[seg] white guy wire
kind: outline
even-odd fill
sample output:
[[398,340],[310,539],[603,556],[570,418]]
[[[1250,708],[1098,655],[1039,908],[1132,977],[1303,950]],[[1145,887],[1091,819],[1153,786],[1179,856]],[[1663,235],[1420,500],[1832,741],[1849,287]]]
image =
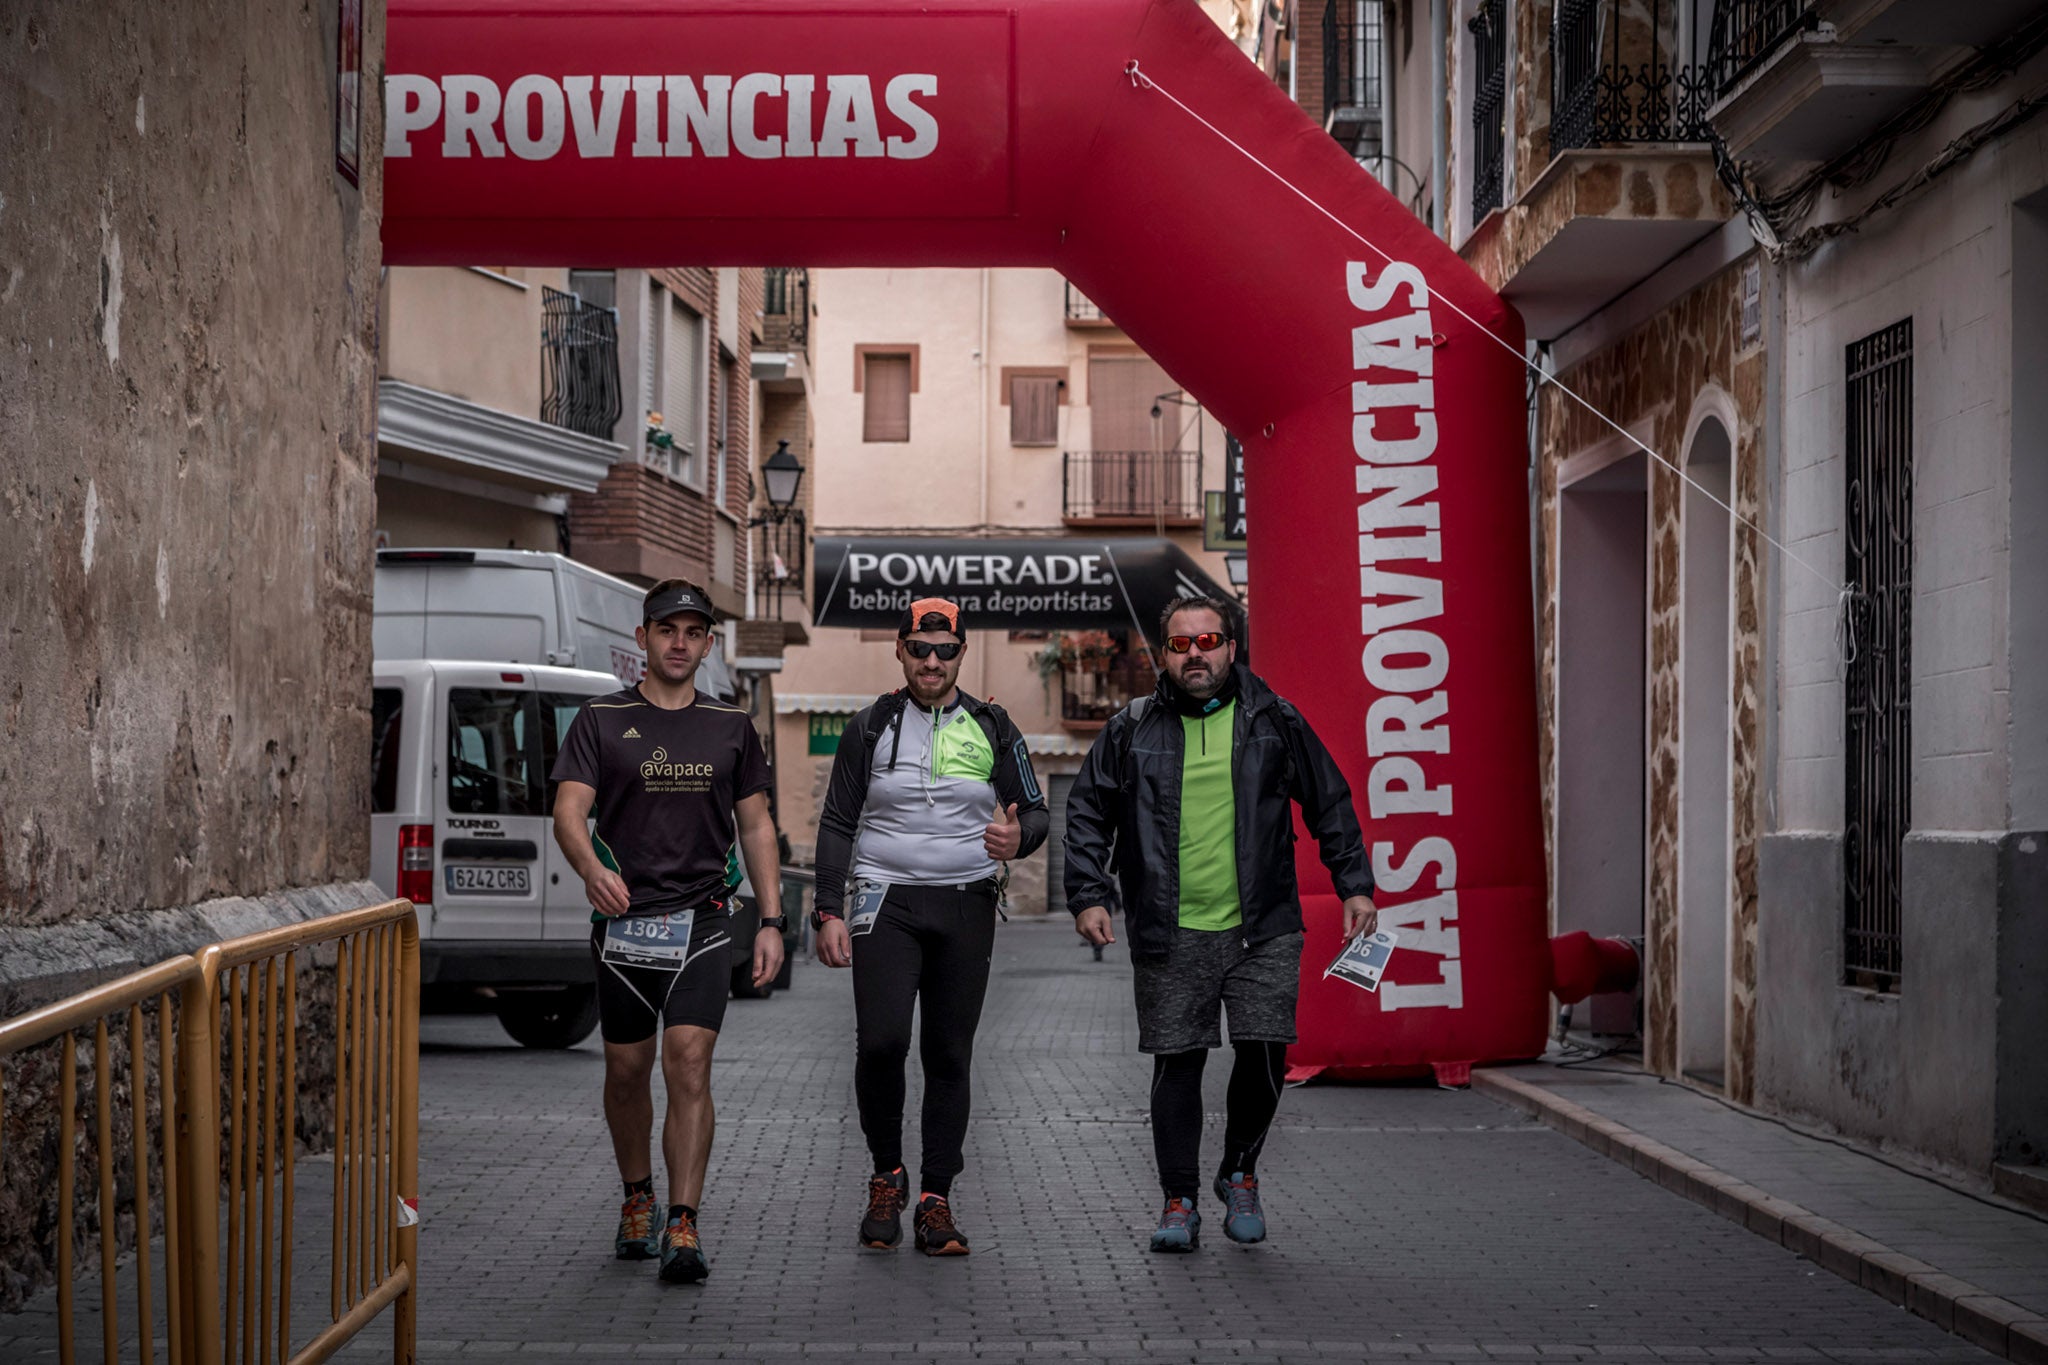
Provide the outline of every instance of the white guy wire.
[[[1821,571],[1688,475],[1685,471],[1630,432],[1554,376],[1545,374],[1534,362],[1447,297],[1431,289],[1431,297],[1440,302],[1535,373],[1539,385],[1547,384],[1555,387],[1619,435],[1679,477],[1685,483],[1794,562],[1811,572],[1837,594],[1839,607],[1856,592]],[[1391,265],[1395,262],[1391,255],[1350,226],[1285,177],[1142,72],[1136,59],[1130,60],[1124,69],[1133,84],[1156,91],[1319,213]]]

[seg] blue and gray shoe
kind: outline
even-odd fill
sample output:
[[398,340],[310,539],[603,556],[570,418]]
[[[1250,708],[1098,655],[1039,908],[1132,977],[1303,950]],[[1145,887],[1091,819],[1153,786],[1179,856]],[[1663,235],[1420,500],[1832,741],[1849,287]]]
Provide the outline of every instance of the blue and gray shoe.
[[1198,1249],[1201,1219],[1193,1200],[1175,1197],[1167,1202],[1159,1226],[1152,1235],[1150,1248],[1153,1252],[1168,1253],[1187,1253]]
[[1215,1191],[1226,1207],[1224,1230],[1228,1239],[1241,1244],[1251,1244],[1263,1241],[1266,1235],[1266,1225],[1259,1197],[1256,1175],[1238,1172],[1226,1177],[1219,1173],[1214,1184]]
[[697,1228],[691,1218],[678,1214],[670,1218],[662,1233],[658,1277],[667,1283],[697,1283],[708,1277],[708,1265]]

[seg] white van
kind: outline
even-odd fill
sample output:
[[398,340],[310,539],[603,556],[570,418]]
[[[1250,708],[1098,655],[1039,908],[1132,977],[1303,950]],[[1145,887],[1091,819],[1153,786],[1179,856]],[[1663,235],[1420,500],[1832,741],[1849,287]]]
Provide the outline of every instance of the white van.
[[[634,643],[646,590],[554,552],[446,548],[378,550],[374,583],[373,656],[378,659],[464,659],[557,666],[609,673],[626,685],[639,681],[645,670],[644,652]],[[730,699],[736,691],[720,642],[699,668],[696,685],[713,696]]]
[[588,940],[591,914],[582,882],[551,837],[552,784],[547,780],[562,736],[587,699],[616,691],[622,684],[610,673],[554,667],[447,660],[380,660],[373,665],[371,873],[384,893],[413,900],[420,924],[422,993],[445,1002],[482,995],[517,1041],[533,1047],[570,1047],[588,1035],[597,1020]]

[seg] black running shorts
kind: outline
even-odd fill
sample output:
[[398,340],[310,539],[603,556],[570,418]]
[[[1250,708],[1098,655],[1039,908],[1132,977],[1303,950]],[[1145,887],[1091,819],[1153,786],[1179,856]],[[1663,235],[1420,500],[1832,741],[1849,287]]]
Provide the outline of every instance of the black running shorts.
[[695,911],[687,946],[644,936],[651,926],[644,923],[620,926],[635,932],[615,939],[614,958],[631,955],[639,961],[606,960],[607,933],[621,922],[610,920],[592,925],[591,950],[596,975],[601,1035],[607,1043],[630,1044],[646,1041],[660,1029],[684,1025],[719,1031],[724,1017],[731,983],[731,913],[727,903],[718,903]]

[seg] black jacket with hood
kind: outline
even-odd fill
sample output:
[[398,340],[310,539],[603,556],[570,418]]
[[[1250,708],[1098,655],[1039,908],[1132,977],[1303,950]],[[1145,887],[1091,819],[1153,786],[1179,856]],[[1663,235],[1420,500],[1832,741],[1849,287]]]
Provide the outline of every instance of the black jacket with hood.
[[[1089,907],[1123,908],[1132,955],[1153,958],[1166,954],[1178,921],[1180,809],[1184,730],[1169,678],[1162,673],[1154,695],[1136,701],[1112,718],[1098,736],[1068,797],[1064,880],[1068,909],[1076,916]],[[1233,666],[1236,688],[1232,765],[1237,876],[1244,939],[1248,945],[1303,928],[1293,850],[1296,835],[1289,802],[1299,804],[1340,897],[1372,894],[1374,881],[1348,784],[1329,753],[1296,708],[1241,664]]]

